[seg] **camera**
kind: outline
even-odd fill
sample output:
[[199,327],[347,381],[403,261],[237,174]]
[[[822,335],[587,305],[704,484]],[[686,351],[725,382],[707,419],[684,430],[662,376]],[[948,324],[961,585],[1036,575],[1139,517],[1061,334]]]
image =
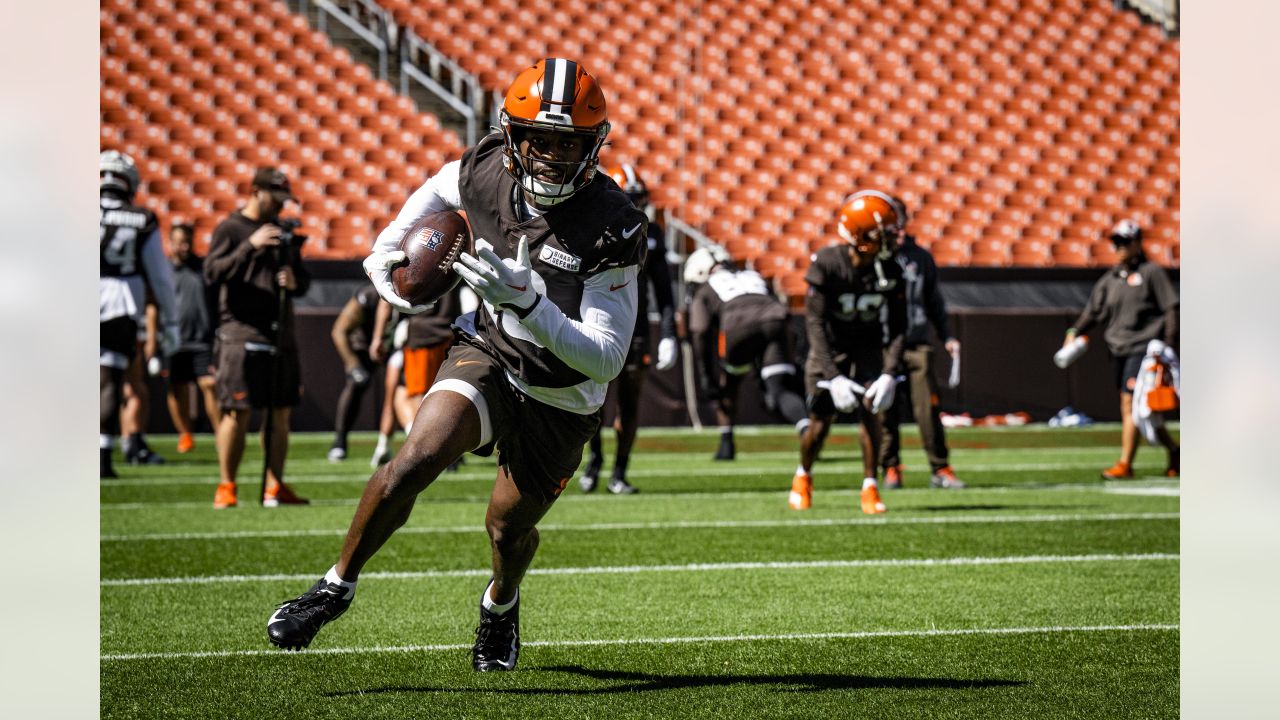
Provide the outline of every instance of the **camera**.
[[280,228],[281,232],[278,238],[281,244],[286,247],[295,245],[300,246],[306,241],[307,236],[296,232],[302,223],[300,219],[294,218],[289,218],[285,219],[278,219],[274,224]]

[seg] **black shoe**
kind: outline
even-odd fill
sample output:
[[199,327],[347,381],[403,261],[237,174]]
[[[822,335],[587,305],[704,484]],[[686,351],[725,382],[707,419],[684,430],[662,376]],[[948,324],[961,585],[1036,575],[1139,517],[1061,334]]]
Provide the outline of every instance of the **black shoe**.
[[287,650],[306,648],[322,626],[342,615],[351,604],[351,597],[347,596],[348,590],[339,585],[330,583],[322,578],[307,592],[295,599],[281,604],[269,619],[267,630],[271,643]]
[[722,435],[719,447],[713,459],[717,461],[730,461],[735,459],[735,447],[732,435]]
[[625,478],[615,476],[610,479],[607,485],[607,490],[611,493],[617,495],[628,495],[637,493],[639,490],[627,482]]
[[156,454],[144,442],[126,450],[125,455],[127,461],[132,465],[159,465],[164,464],[165,460],[160,456]]
[[119,477],[113,468],[111,456],[112,451],[108,448],[100,448],[100,479],[115,479]]
[[596,489],[598,482],[599,474],[602,464],[601,456],[591,455],[579,481],[579,486],[584,493],[588,493],[592,492]]
[[484,672],[513,670],[516,664],[520,648],[518,612],[519,608],[519,599],[517,595],[516,603],[506,612],[500,615],[480,607],[480,623],[476,630],[476,641],[472,651],[473,667],[476,671]]

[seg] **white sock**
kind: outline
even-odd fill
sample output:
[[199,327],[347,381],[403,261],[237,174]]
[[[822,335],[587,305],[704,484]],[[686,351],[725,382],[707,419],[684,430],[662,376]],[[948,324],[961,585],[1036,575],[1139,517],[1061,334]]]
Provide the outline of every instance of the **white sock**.
[[805,470],[802,465],[798,465],[795,474],[798,475],[803,475],[807,476],[810,474]]
[[515,597],[509,602],[501,605],[494,602],[491,597],[491,592],[493,585],[492,581],[486,588],[482,596],[482,607],[492,613],[500,615],[503,614],[515,606],[519,599],[519,590],[517,590]]
[[870,487],[877,487],[877,479],[872,477],[868,477],[864,479],[862,489],[864,490]]
[[356,582],[347,582],[340,577],[336,569],[336,564],[325,574],[324,579],[327,583],[339,585],[347,590],[344,599],[351,600],[354,595],[356,587]]
[[112,449],[114,444],[114,436],[107,434],[100,434],[100,449]]
[[413,422],[408,423],[410,424],[405,425],[404,430],[406,437],[408,436],[411,430]]
[[380,433],[378,438],[377,445],[375,452],[380,454],[386,450],[389,442],[389,438],[388,434]]

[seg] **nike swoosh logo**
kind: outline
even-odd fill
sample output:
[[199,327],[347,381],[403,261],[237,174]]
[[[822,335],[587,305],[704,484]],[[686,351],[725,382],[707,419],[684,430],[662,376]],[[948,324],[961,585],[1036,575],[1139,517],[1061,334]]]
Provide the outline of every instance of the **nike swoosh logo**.
[[464,360],[456,362],[456,366],[459,367],[472,364],[479,364],[482,362],[474,360],[469,361]]
[[513,289],[519,292],[525,292],[527,289],[527,285],[517,286],[505,283],[504,284],[508,287]]
[[612,292],[627,286],[630,280],[619,285],[611,285],[609,289]]
[[278,609],[273,615],[268,623],[269,628],[273,624],[283,621],[288,618],[280,617],[282,609]]
[[623,239],[629,239],[641,227],[643,223],[639,223],[628,230],[623,230],[622,235]]

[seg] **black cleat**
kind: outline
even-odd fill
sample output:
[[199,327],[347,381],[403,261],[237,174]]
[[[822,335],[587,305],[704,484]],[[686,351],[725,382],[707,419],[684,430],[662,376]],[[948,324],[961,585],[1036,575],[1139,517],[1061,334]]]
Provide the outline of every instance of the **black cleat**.
[[125,458],[130,465],[159,465],[164,464],[165,460],[154,452],[143,442],[135,446],[125,450]]
[[617,495],[628,495],[637,493],[639,490],[633,486],[623,477],[613,476],[609,481],[607,485],[607,490],[611,493]]
[[728,434],[722,434],[718,449],[713,459],[717,461],[731,461],[735,459],[735,446],[733,436]]
[[472,651],[473,668],[478,672],[509,671],[514,669],[518,658],[520,646],[519,631],[519,599],[517,595],[516,603],[506,612],[500,615],[480,607],[480,623],[476,630],[476,641]]
[[111,450],[108,448],[100,448],[100,479],[115,479],[119,477],[113,467],[111,455]]
[[269,619],[267,630],[271,643],[286,650],[295,650],[307,647],[322,626],[342,615],[349,607],[354,593],[336,584],[328,583],[323,577],[307,592],[295,599],[281,604]]
[[579,481],[580,489],[585,493],[593,492],[597,486],[603,459],[599,456],[593,454],[589,456],[588,462]]

